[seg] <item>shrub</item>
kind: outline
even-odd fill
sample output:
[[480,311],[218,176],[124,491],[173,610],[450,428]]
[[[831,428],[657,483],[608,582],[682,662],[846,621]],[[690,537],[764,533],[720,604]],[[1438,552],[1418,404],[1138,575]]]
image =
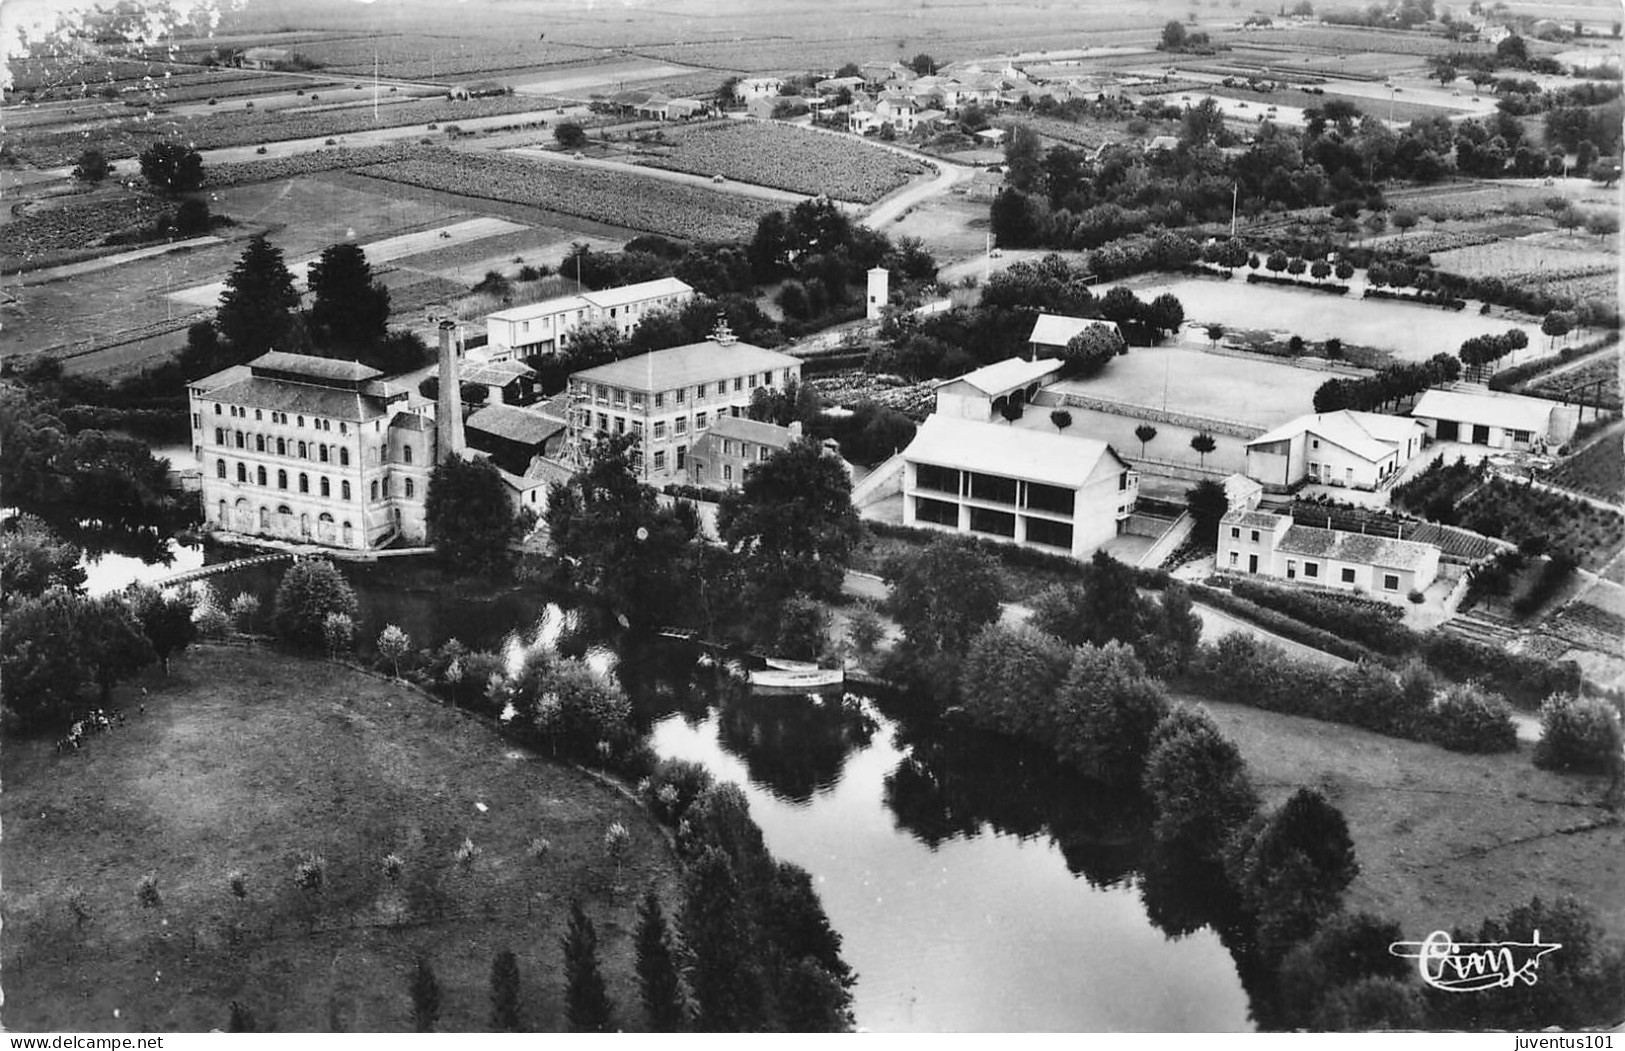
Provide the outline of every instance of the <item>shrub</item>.
[[641,786],[656,817],[669,827],[676,828],[681,822],[694,801],[715,782],[711,773],[700,763],[677,759],[662,759]]
[[1157,724],[1145,766],[1143,786],[1157,811],[1153,831],[1158,843],[1196,861],[1215,862],[1232,834],[1251,819],[1258,809],[1258,797],[1247,775],[1245,763],[1235,745],[1223,736],[1204,709],[1178,706]]
[[1502,699],[1471,685],[1456,685],[1434,704],[1432,738],[1443,747],[1459,752],[1486,753],[1509,751],[1516,748],[1516,728],[1511,718],[1510,710]]
[[1393,604],[1359,596],[1272,586],[1244,578],[1232,584],[1231,590],[1234,595],[1289,616],[1380,652],[1410,649],[1414,634],[1402,624],[1403,610]]
[[389,663],[394,676],[399,677],[401,661],[411,653],[411,637],[396,625],[390,624],[385,627],[377,638],[376,647],[380,659]]
[[879,615],[872,609],[866,607],[858,610],[851,616],[848,625],[848,636],[855,650],[861,655],[869,655],[885,636],[885,627]]
[[1072,648],[1057,638],[1026,624],[1011,627],[992,623],[983,628],[972,641],[963,663],[960,687],[962,709],[974,724],[985,729],[1038,742],[1055,741],[1058,729],[1055,718],[1055,697],[1072,661]]
[[1563,772],[1590,773],[1617,773],[1621,763],[1621,752],[1625,739],[1618,714],[1601,699],[1583,698],[1565,693],[1551,696],[1541,707],[1542,733],[1534,754],[1536,766]]
[[233,598],[230,607],[230,617],[239,632],[251,633],[256,625],[261,605],[258,597],[248,592],[242,592]]
[[156,908],[162,904],[162,899],[155,874],[149,873],[140,878],[137,885],[136,895],[138,903],[144,908]]
[[[516,678],[513,689],[517,732],[549,744],[555,753],[585,761],[603,763],[632,742],[631,704],[619,687],[598,675],[582,661],[568,659],[555,661],[539,654],[532,656]],[[599,745],[608,745],[609,756]]]
[[828,647],[831,618],[827,606],[807,596],[798,594],[789,597],[780,605],[776,638],[776,649],[783,656],[791,660],[817,661]]
[[353,643],[355,626],[352,616],[338,612],[329,612],[324,618],[322,628],[323,638],[330,658],[336,659],[338,655],[350,649]]
[[338,613],[354,619],[359,609],[355,593],[331,561],[320,558],[305,558],[294,562],[285,572],[276,596],[274,620],[278,634],[292,645],[314,648],[325,644],[324,626],[329,613]]
[[1516,705],[1532,708],[1554,693],[1575,693],[1580,689],[1581,675],[1579,665],[1572,661],[1551,662],[1530,656],[1510,653],[1499,647],[1467,639],[1450,633],[1435,631],[1422,637],[1420,653],[1434,670],[1455,681],[1467,682],[1481,679],[1488,682],[1510,702]]

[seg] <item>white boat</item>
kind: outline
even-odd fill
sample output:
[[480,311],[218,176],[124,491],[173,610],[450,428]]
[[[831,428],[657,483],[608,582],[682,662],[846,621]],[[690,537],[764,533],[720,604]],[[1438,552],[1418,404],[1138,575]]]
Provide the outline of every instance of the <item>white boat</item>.
[[[812,665],[791,668],[773,667],[751,670],[748,674],[751,687],[760,689],[783,690],[800,692],[844,684],[844,670],[819,668]],[[781,664],[791,662],[771,662]]]

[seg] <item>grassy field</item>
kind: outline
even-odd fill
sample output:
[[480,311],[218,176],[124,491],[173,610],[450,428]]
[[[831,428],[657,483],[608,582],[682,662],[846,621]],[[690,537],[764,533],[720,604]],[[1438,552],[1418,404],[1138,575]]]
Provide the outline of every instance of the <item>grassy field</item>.
[[1538,893],[1545,899],[1569,893],[1593,906],[1610,935],[1625,938],[1625,830],[1601,804],[1606,786],[1601,779],[1562,776],[1535,769],[1526,744],[1518,752],[1491,756],[1464,755],[1343,726],[1229,704],[1204,702],[1247,760],[1253,779],[1270,805],[1278,804],[1300,785],[1318,786],[1345,813],[1362,871],[1349,890],[1347,906],[1396,919],[1410,939],[1457,925],[1476,927],[1482,917],[1502,913]]
[[[146,712],[62,758],[45,742],[8,742],[4,874],[7,921],[5,1027],[10,1030],[201,1031],[224,1026],[230,1000],[248,1004],[263,1030],[410,1030],[406,977],[415,954],[430,958],[442,988],[442,1030],[487,1029],[489,972],[494,953],[510,947],[520,958],[526,1021],[537,1030],[562,1029],[562,938],[571,899],[580,899],[597,925],[607,981],[623,1028],[641,1028],[630,942],[638,896],[653,884],[674,904],[674,866],[661,831],[639,806],[587,776],[518,751],[481,723],[377,678],[268,651],[207,648],[182,660],[146,700]],[[326,858],[326,889],[313,901],[293,883],[294,866],[309,851]],[[620,869],[606,856],[602,837],[612,821],[631,830],[631,849]],[[153,909],[137,905],[137,883],[153,873],[163,902]],[[405,863],[398,886],[384,878],[380,860],[392,852]],[[466,838],[481,852],[466,870],[452,857]],[[226,876],[235,869],[246,876],[247,899],[234,900]],[[76,892],[89,918],[77,925],[69,904]],[[552,844],[540,861],[528,849],[538,836]]]

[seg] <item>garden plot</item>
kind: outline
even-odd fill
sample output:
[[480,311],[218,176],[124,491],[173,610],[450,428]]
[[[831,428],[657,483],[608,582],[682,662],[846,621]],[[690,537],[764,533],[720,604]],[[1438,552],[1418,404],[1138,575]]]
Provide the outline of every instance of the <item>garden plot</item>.
[[1521,328],[1529,336],[1529,349],[1514,355],[1510,365],[1545,354],[1546,337],[1540,332],[1539,324],[1478,315],[1471,304],[1464,312],[1401,302],[1367,300],[1324,293],[1248,284],[1240,277],[1230,281],[1196,277],[1170,278],[1152,275],[1124,282],[1146,301],[1167,291],[1178,297],[1184,307],[1187,324],[1219,323],[1227,327],[1252,329],[1267,328],[1316,342],[1335,337],[1347,344],[1383,349],[1402,361],[1423,361],[1439,353],[1454,354],[1462,342],[1476,336]]
[[[450,247],[525,229],[524,225],[500,218],[481,217],[431,229],[393,237],[361,246],[369,262],[374,266],[394,260],[424,253],[440,247]],[[223,280],[170,293],[170,298],[190,305],[207,308],[217,306],[226,286]],[[289,265],[296,287],[302,291],[306,285],[309,268],[317,259],[313,257]]]

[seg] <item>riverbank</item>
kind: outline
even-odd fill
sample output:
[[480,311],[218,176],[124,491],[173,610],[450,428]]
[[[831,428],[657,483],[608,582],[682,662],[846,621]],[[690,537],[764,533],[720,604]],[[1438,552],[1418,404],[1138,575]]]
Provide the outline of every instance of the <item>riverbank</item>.
[[[409,1031],[406,979],[416,955],[429,959],[442,989],[440,1030],[477,1032],[489,1027],[489,971],[496,952],[510,948],[518,955],[526,1027],[561,1031],[564,977],[561,947],[571,900],[580,899],[598,927],[601,962],[621,1028],[642,1028],[631,942],[638,900],[647,886],[659,886],[669,912],[677,908],[677,869],[665,835],[641,807],[582,772],[531,756],[477,721],[401,686],[333,664],[255,648],[203,646],[175,662],[171,676],[120,690],[127,720],[70,755],[56,755],[49,741],[9,742],[5,821],[7,1027],[14,1030],[195,1031],[224,1028],[233,999],[251,1008],[261,1030]],[[312,894],[294,884],[295,867],[310,853],[326,859],[323,888]],[[630,846],[619,867],[604,849],[605,830],[617,821],[631,831]],[[136,888],[147,874],[155,876],[159,904],[141,907]],[[387,878],[382,860],[391,853],[402,860],[398,882]],[[234,898],[228,872],[242,872],[245,897]],[[467,866],[455,858],[465,840],[478,852]]]

